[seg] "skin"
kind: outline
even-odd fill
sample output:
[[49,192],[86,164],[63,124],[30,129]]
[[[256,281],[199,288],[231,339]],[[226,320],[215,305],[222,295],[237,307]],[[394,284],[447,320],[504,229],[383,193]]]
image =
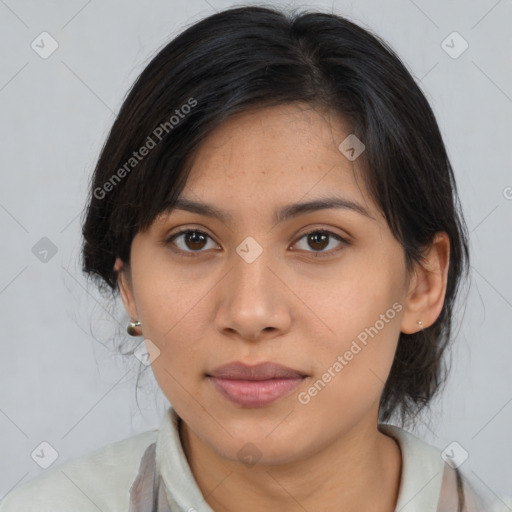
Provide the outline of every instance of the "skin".
[[[406,272],[404,251],[369,196],[358,173],[357,160],[350,162],[337,148],[351,131],[338,115],[295,103],[237,114],[215,130],[196,153],[190,177],[182,197],[211,204],[232,214],[232,219],[224,221],[177,209],[158,218],[146,232],[139,232],[133,239],[129,266],[116,259],[120,291],[127,313],[142,323],[142,335],[161,350],[152,367],[157,383],[182,420],[180,434],[188,462],[207,503],[217,512],[237,511],[243,502],[245,511],[394,511],[401,477],[401,455],[397,442],[377,429],[379,402],[394,356],[400,332],[412,333],[435,322],[443,306],[449,259],[449,239],[445,232],[438,233],[421,264],[410,275]],[[264,407],[247,408],[231,403],[218,393],[204,374],[220,365],[234,360],[252,364],[270,360],[302,371],[309,376],[290,394]],[[310,388],[349,347],[360,332],[373,325],[396,302],[403,307],[307,405],[298,401],[299,393]],[[347,209],[321,209],[275,224],[272,211],[285,205],[337,194],[365,206],[372,218]],[[241,258],[235,249],[250,235],[264,250],[251,264]],[[249,441],[257,447],[261,457],[254,466],[245,465],[236,454]],[[331,231],[350,242],[344,243],[331,236],[324,245],[303,235],[312,229]],[[194,241],[182,234],[173,243],[165,240],[182,228],[199,229],[210,237]]]

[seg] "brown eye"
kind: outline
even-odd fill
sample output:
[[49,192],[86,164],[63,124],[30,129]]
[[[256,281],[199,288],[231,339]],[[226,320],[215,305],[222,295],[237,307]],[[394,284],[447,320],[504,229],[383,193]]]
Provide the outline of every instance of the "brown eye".
[[[190,253],[198,252],[199,254],[206,247],[208,238],[210,238],[208,234],[196,229],[189,229],[178,232],[169,238],[168,242],[176,245],[181,252]],[[176,243],[177,239],[180,243]]]
[[[308,232],[300,237],[299,241],[305,239],[306,241],[306,247],[299,247],[300,250],[311,253],[316,257],[325,257],[330,256],[339,251],[345,245],[349,245],[348,241],[335,233],[327,230],[317,230]],[[177,247],[176,252],[182,253],[187,256],[199,256],[201,253],[206,252],[208,241],[211,237],[206,233],[200,230],[194,229],[186,229],[172,235],[166,242]],[[328,250],[324,250],[332,245],[333,239],[339,242],[337,246]],[[214,246],[208,248],[216,248],[216,243]]]
[[185,234],[184,239],[188,247],[194,250],[198,250],[204,247],[206,237],[204,234],[196,232],[190,232]]
[[[329,256],[341,249],[342,245],[348,245],[348,241],[333,232],[325,230],[314,230],[303,235],[299,240],[306,239],[307,248],[300,248],[308,252],[312,252],[316,258],[317,257]],[[332,238],[340,242],[337,247],[336,247],[327,251],[323,250],[330,245]],[[308,247],[314,249],[308,251],[307,247]]]
[[322,250],[328,245],[329,239],[329,235],[323,232],[316,232],[311,234],[307,235],[310,246],[316,250]]

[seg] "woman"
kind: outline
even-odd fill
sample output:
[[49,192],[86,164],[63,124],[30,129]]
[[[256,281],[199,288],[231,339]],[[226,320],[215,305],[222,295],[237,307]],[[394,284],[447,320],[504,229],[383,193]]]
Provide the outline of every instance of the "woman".
[[315,12],[291,15],[273,8],[245,7],[222,11],[194,24],[165,46],[142,72],[127,97],[107,139],[93,175],[83,231],[83,268],[102,288],[119,294],[131,319],[127,332],[145,340],[140,359],[150,366],[170,405],[160,430],[134,436],[53,469],[10,494],[0,507],[0,511],[28,510],[233,511],[442,511],[483,510],[483,505],[462,474],[457,445],[446,454],[387,421],[396,418],[404,426],[426,408],[446,378],[442,356],[450,340],[454,302],[468,266],[467,232],[450,163],[432,110],[413,78],[390,48],[371,33],[338,15]]

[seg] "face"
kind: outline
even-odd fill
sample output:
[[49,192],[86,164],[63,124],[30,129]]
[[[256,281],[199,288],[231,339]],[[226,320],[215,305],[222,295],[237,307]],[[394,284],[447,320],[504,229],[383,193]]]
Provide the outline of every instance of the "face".
[[[407,275],[404,251],[364,188],[357,164],[337,149],[351,131],[338,116],[296,104],[262,109],[233,117],[209,136],[195,156],[192,171],[181,198],[210,205],[225,215],[219,218],[179,208],[158,217],[148,231],[138,233],[132,241],[130,268],[117,261],[123,301],[131,317],[141,321],[143,336],[161,351],[151,365],[159,386],[190,431],[216,453],[235,462],[248,441],[257,446],[258,456],[268,463],[286,462],[309,455],[365,428],[376,428],[379,400],[393,360],[400,332],[416,332],[418,318],[428,327],[429,313],[435,321],[437,306],[418,314],[426,299],[415,292],[416,280]],[[208,374],[224,363],[241,362],[251,366],[267,360],[299,371],[304,377],[275,400],[260,405],[235,403],[220,392]],[[274,215],[288,206],[330,198],[341,200],[354,206],[296,210],[294,215]],[[192,233],[176,234],[185,229]]]

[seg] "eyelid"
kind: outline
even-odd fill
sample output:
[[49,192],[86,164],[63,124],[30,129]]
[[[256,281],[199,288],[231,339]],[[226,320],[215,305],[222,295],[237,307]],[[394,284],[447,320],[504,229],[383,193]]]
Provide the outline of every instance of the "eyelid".
[[296,235],[297,239],[301,238],[312,233],[321,232],[325,232],[334,236],[348,243],[350,242],[350,238],[348,234],[341,234],[334,231],[332,227],[326,227],[321,225],[319,226],[314,226],[310,228],[303,232]]

